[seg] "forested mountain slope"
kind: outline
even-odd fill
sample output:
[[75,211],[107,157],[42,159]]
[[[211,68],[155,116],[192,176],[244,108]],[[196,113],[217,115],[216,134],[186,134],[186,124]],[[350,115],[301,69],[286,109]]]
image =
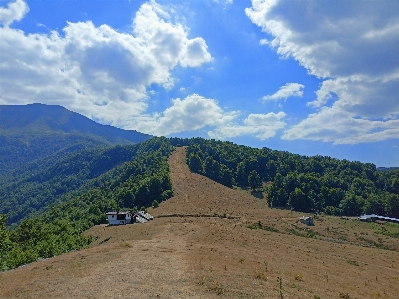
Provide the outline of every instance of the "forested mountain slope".
[[362,213],[374,213],[399,218],[399,170],[378,171],[374,164],[335,159],[327,156],[318,156],[308,157],[266,148],[258,149],[226,142],[198,138],[188,139],[180,139],[174,138],[172,144],[188,145],[187,154],[187,162],[191,170],[206,176],[229,187],[234,185],[244,188],[250,187],[254,189],[262,187],[262,182],[274,182],[267,190],[268,196],[268,202],[271,207],[282,207],[305,212],[323,212],[334,215],[358,216]]
[[29,105],[0,105],[0,175],[7,173],[37,159],[47,157],[55,154],[55,157],[60,157],[59,153],[71,152],[85,148],[91,148],[101,146],[107,146],[121,144],[128,144],[141,142],[150,138],[152,136],[132,130],[124,130],[109,126],[101,125],[77,113],[72,112],[60,106],[39,104],[33,104]]
[[36,165],[36,168],[33,172],[29,169],[14,176],[12,181],[0,184],[0,214],[8,214],[8,224],[11,225],[15,224],[29,215],[49,206],[65,201],[84,192],[93,187],[94,181],[97,185],[101,184],[98,178],[118,166],[150,151],[156,150],[156,148],[152,148],[151,141],[143,144],[120,146],[105,148],[86,149],[68,154],[52,164],[42,160],[43,164]]
[[26,216],[25,211],[37,210],[42,209],[38,215],[32,218],[24,219],[16,229],[10,230],[6,227],[7,215],[0,215],[0,270],[12,268],[42,258],[49,257],[86,246],[91,242],[90,238],[83,237],[80,233],[94,225],[107,222],[105,214],[108,210],[131,209],[135,207],[150,206],[153,200],[162,201],[172,196],[172,186],[170,180],[167,159],[173,149],[169,141],[165,138],[153,138],[136,145],[120,146],[102,150],[86,150],[67,156],[61,161],[33,176],[24,178],[13,185],[5,185],[1,187],[1,207],[6,206],[8,214],[15,221],[21,219]]

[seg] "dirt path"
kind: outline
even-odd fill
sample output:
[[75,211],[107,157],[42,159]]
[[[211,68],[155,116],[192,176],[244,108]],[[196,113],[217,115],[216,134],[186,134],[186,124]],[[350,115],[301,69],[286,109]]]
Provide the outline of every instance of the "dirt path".
[[[114,227],[95,226],[86,233],[98,237],[91,248],[36,262],[22,268],[0,273],[0,298],[279,298],[281,292],[285,298],[396,298],[399,293],[399,252],[324,241],[320,239],[308,238],[287,234],[285,230],[292,227],[299,215],[289,211],[269,209],[265,200],[254,198],[246,192],[227,188],[204,177],[190,172],[185,162],[185,148],[177,148],[170,158],[169,162],[174,191],[174,197],[160,204],[160,208],[148,210],[155,216],[175,214],[214,214],[240,217],[236,218],[200,217],[159,217],[148,223]],[[352,223],[326,219],[319,222],[315,228],[321,230],[338,227],[340,232],[352,229]],[[276,230],[251,230],[247,226],[259,221]]]
[[[265,209],[268,209],[265,200],[259,200],[245,192],[236,190],[230,189],[203,176],[191,172],[185,162],[185,148],[181,147],[176,149],[169,159],[170,170],[170,174],[174,190],[174,197],[161,204],[161,208],[150,211],[155,215],[161,215],[170,213],[193,214],[216,214],[221,215],[226,214],[227,216],[254,217],[258,215],[264,215]],[[287,216],[285,211],[281,214]]]
[[[94,268],[89,275],[78,281],[81,286],[91,285],[91,289],[87,289],[87,294],[93,298],[99,298],[105,295],[112,297],[129,298],[157,297],[168,298],[181,298],[194,297],[195,293],[191,287],[187,282],[187,266],[185,260],[180,257],[184,254],[185,239],[176,237],[171,229],[171,225],[165,225],[159,228],[159,233],[149,240],[127,241],[120,246],[126,247],[117,259],[104,263],[99,267]],[[80,297],[82,293],[79,289],[70,293],[75,297]]]

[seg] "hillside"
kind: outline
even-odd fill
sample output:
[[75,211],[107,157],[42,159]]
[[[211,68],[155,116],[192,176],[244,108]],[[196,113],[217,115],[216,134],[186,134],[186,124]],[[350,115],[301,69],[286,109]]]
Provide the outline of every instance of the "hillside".
[[[106,223],[105,213],[110,210],[125,209],[131,209],[135,207],[150,206],[154,200],[161,202],[171,197],[173,193],[168,170],[167,158],[174,149],[166,138],[152,138],[139,144],[86,151],[72,155],[40,173],[29,176],[13,183],[0,186],[1,209],[9,215],[0,215],[0,270],[8,270],[39,259],[50,257],[85,247],[92,242],[92,238],[87,238],[81,235],[83,231],[97,224]],[[12,221],[23,220],[19,223],[14,223],[14,229],[7,228],[7,216]]]
[[[126,145],[103,148],[85,149],[66,154],[61,158],[53,162],[43,158],[38,166],[34,163],[35,168],[22,169],[13,177],[12,181],[0,183],[0,214],[8,214],[8,225],[16,224],[28,216],[43,209],[47,209],[57,203],[61,203],[88,191],[96,185],[102,185],[103,183],[100,177],[108,172],[125,163],[134,160],[139,155],[142,150],[139,145]],[[113,175],[117,176],[118,174],[114,172]],[[147,146],[146,150],[151,149]]]
[[399,170],[395,169],[382,172],[378,170],[374,164],[355,161],[341,160],[326,156],[302,156],[292,153],[265,148],[259,149],[231,143],[199,138],[193,138],[188,140],[178,139],[171,140],[173,143],[187,145],[187,163],[192,171],[203,175],[228,187],[237,186],[241,188],[254,190],[261,189],[263,182],[273,182],[267,190],[269,206],[292,209],[296,211],[319,213],[323,212],[329,215],[359,216],[361,214],[376,214],[399,218]]
[[0,181],[1,176],[29,163],[37,159],[47,158],[53,155],[52,160],[58,160],[63,154],[86,148],[90,148],[102,146],[108,146],[120,144],[129,144],[141,142],[148,139],[153,136],[148,135],[132,130],[123,130],[111,126],[101,125],[77,113],[68,110],[60,106],[39,104],[32,104],[28,105],[0,105]]
[[[169,159],[170,174],[174,190],[174,196],[149,212],[157,217],[149,223],[117,227],[95,226],[84,234],[93,236],[96,240],[90,248],[39,261],[22,268],[0,273],[0,298],[102,298],[106,297],[143,298],[253,298],[295,298],[395,298],[399,291],[399,241],[397,237],[380,234],[381,227],[375,224],[361,223],[354,219],[346,220],[328,216],[321,217],[312,228],[318,235],[305,237],[305,232],[311,232],[295,222],[302,214],[286,210],[270,209],[265,200],[255,198],[247,192],[228,188],[201,175],[190,172],[185,162],[185,150],[178,147]],[[392,251],[377,248],[362,240],[374,240],[381,239],[384,246],[391,246]],[[397,226],[381,225],[394,235],[399,230]],[[225,214],[226,218],[210,217]]]

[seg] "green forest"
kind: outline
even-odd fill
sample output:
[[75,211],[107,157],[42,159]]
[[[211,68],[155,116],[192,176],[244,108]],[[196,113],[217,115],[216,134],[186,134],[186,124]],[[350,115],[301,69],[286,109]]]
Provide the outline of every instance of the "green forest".
[[258,149],[226,142],[194,138],[189,140],[172,139],[172,143],[187,146],[187,163],[192,171],[198,173],[229,187],[237,186],[243,188],[259,189],[263,186],[262,182],[272,182],[271,186],[265,189],[269,206],[275,208],[285,208],[305,212],[323,212],[329,215],[335,215],[358,216],[363,213],[399,217],[399,169],[388,171],[378,171],[374,164],[335,159],[327,156],[314,156],[310,157],[264,148]]
[[372,164],[340,160],[325,156],[308,157],[267,148],[253,148],[228,142],[193,138],[189,139],[154,137],[138,144],[122,145],[107,147],[80,148],[74,151],[65,150],[34,160],[0,177],[0,270],[11,269],[31,262],[89,246],[93,239],[83,236],[82,232],[95,225],[106,223],[106,212],[112,210],[132,210],[151,206],[154,201],[161,202],[173,196],[173,190],[167,161],[175,146],[187,146],[186,159],[191,171],[205,176],[230,188],[238,188],[267,193],[269,207],[316,213],[321,212],[331,215],[357,216],[363,213],[372,213],[399,218],[399,170],[380,171]]
[[[29,177],[21,174],[22,179],[14,183],[3,184],[0,188],[2,213],[0,217],[0,270],[11,269],[38,259],[50,257],[87,246],[91,243],[92,239],[82,236],[82,232],[97,224],[106,223],[106,212],[112,210],[131,210],[135,207],[149,207],[155,199],[160,202],[171,197],[173,193],[168,169],[167,158],[174,149],[166,138],[153,138],[147,141],[134,145],[86,150],[68,155],[61,161]],[[14,221],[24,219],[13,230],[6,225],[14,223],[9,221],[6,214],[12,215]],[[25,209],[36,211],[27,217]],[[18,200],[23,196],[23,201]]]

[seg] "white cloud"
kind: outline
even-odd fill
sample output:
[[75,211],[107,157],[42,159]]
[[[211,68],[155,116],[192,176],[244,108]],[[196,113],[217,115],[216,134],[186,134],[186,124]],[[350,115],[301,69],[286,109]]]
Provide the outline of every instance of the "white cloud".
[[205,42],[202,38],[196,38],[191,40],[188,40],[182,52],[180,60],[180,64],[184,67],[195,67],[199,66],[205,62],[209,62],[213,59],[207,50],[207,46]]
[[391,120],[383,120],[375,121],[359,118],[355,118],[350,112],[334,107],[323,107],[319,112],[309,115],[308,118],[302,121],[298,124],[284,132],[282,139],[289,140],[298,139],[321,140],[325,142],[332,142],[335,144],[352,144],[381,141],[391,138],[397,138],[399,131],[399,120],[395,119]]
[[228,5],[232,5],[233,4],[233,0],[226,0],[218,2],[220,1],[218,0],[214,0],[212,1],[219,4],[224,4],[224,9],[226,9]]
[[303,93],[304,85],[297,83],[287,83],[279,89],[276,93],[272,95],[264,96],[262,99],[265,101],[271,100],[276,101],[282,99],[286,99],[290,97],[302,97]]
[[[286,139],[306,139],[330,141],[338,143],[352,143],[369,142],[399,137],[398,131],[392,127],[398,122],[399,110],[399,103],[397,99],[399,92],[399,57],[397,50],[399,43],[399,1],[321,1],[311,0],[302,2],[273,0],[269,1],[253,0],[252,7],[246,10],[248,17],[264,31],[272,36],[272,41],[268,43],[283,57],[292,57],[308,70],[309,74],[325,79],[320,88],[316,93],[317,98],[307,106],[320,109],[298,124],[290,129],[282,136]],[[352,127],[347,128],[344,124]]]
[[237,120],[241,111],[226,111],[219,106],[218,102],[213,99],[206,98],[197,94],[192,94],[183,99],[179,98],[172,100],[172,106],[168,108],[162,113],[146,114],[140,116],[132,119],[129,125],[140,131],[155,135],[168,135],[185,131],[191,131],[209,129],[208,134],[209,138],[224,139],[232,138],[244,135],[250,135],[263,140],[275,136],[276,132],[286,126],[285,122],[281,120],[287,115],[283,112],[263,114],[251,114],[242,121]]
[[[212,60],[204,40],[200,37],[188,39],[188,29],[177,23],[171,21],[171,12],[153,1],[142,5],[136,14],[132,26],[132,34],[118,32],[108,25],[94,26],[92,22],[67,23],[63,37],[56,32],[49,34],[27,34],[23,31],[10,28],[7,25],[14,20],[22,19],[23,13],[17,14],[11,3],[8,8],[12,13],[0,15],[5,26],[0,27],[0,83],[0,104],[23,104],[37,102],[62,105],[72,110],[105,123],[127,128],[132,119],[143,116],[148,106],[148,87],[154,83],[169,88],[173,86],[173,79],[169,72],[179,64],[183,67],[197,67]],[[18,5],[24,4],[28,10],[25,3],[17,0]]]
[[156,135],[167,135],[184,131],[194,131],[209,126],[216,127],[220,127],[230,122],[237,117],[239,112],[235,111],[229,112],[225,112],[214,99],[209,99],[196,94],[192,94],[183,99],[177,98],[172,101],[172,106],[168,108],[162,113],[157,113],[153,115],[145,115],[135,120],[134,127],[141,131]]
[[[188,96],[183,99],[174,99],[170,107],[164,111],[151,114],[147,112],[149,97],[156,92],[150,86],[156,84],[169,88],[174,85],[171,70],[178,65],[185,67],[197,67],[212,60],[205,41],[200,37],[188,39],[188,30],[181,23],[172,23],[173,13],[153,1],[141,6],[132,23],[132,34],[119,32],[107,25],[96,26],[91,22],[66,23],[63,37],[54,31],[49,34],[30,34],[4,26],[0,28],[0,60],[0,104],[23,104],[35,102],[61,105],[101,122],[125,128],[130,128],[154,135],[168,135],[184,131],[192,131],[202,129],[210,130],[208,134],[220,138],[245,134],[254,135],[261,139],[269,138],[286,124],[280,120],[285,116],[284,112],[264,114],[250,114],[242,123],[238,121],[239,111],[228,111],[220,107],[217,101],[194,94]],[[15,12],[8,20],[17,20]],[[202,80],[195,76],[193,80]]]
[[15,21],[18,21],[22,19],[29,10],[29,8],[23,0],[16,0],[13,2],[8,3],[8,8],[0,7],[0,23],[4,26],[8,26]]
[[286,124],[282,119],[287,115],[283,112],[277,112],[279,113],[257,114],[251,114],[243,121],[243,125],[231,122],[219,127],[212,131],[208,132],[209,137],[219,139],[226,139],[240,136],[245,135],[251,135],[263,140],[273,137],[277,131],[284,128]]

